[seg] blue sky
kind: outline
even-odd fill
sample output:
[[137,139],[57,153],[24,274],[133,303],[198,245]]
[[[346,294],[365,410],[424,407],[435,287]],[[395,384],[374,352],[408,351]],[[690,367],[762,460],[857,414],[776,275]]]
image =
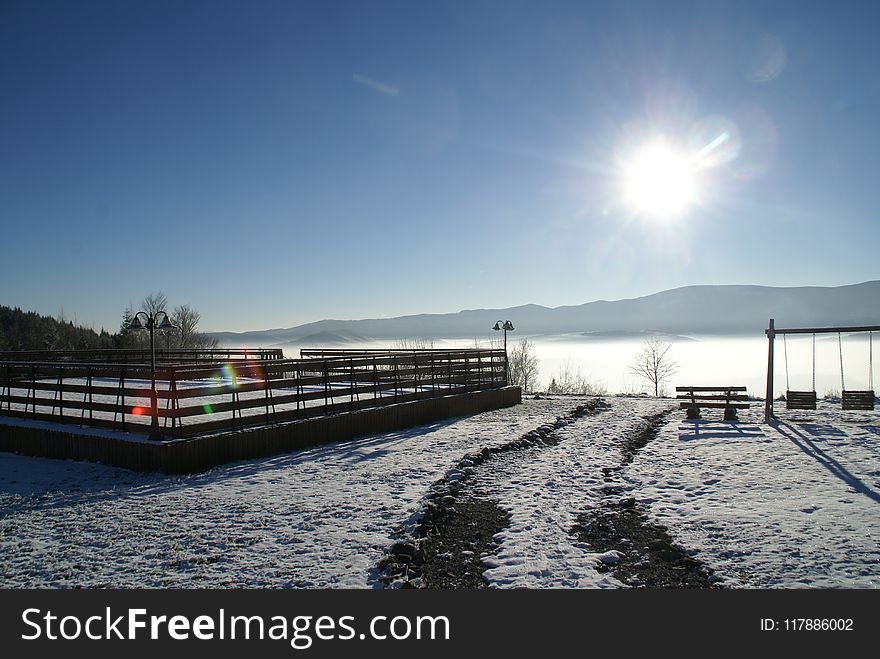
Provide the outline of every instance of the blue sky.
[[[536,303],[550,306],[631,297],[689,284],[839,285],[878,278],[877,170],[880,151],[880,39],[875,38],[880,10],[865,2],[290,2],[34,2],[0,1],[0,214],[0,302],[116,329],[124,307],[159,289],[175,304],[189,303],[201,311],[203,330],[237,330],[285,327],[324,318],[361,318]],[[692,156],[721,136],[724,143],[705,158],[695,178],[696,199],[671,219],[634,209],[623,190],[631,162],[645,146],[660,140]]]

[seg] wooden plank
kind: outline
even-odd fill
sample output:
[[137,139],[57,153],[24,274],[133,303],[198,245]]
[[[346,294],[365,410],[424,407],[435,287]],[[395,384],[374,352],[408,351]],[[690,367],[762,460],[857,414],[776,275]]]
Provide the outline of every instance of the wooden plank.
[[700,400],[749,400],[747,395],[738,394],[724,395],[725,394],[717,395],[706,394],[698,395],[686,395],[678,394],[675,399]]
[[860,410],[869,411],[874,409],[875,405],[875,392],[871,390],[846,390],[842,392],[842,409],[847,410]]
[[460,355],[464,354],[475,355],[494,355],[503,357],[504,353],[503,349],[457,348],[431,349],[341,349],[337,350],[321,349],[300,349],[301,357],[309,359],[358,355],[387,355],[410,354],[449,355]]
[[[57,414],[17,410],[4,410],[2,415],[8,417],[42,421],[57,424],[102,428],[114,430],[119,430],[120,422],[115,423],[110,419],[94,418],[90,420],[71,415],[62,417]],[[149,432],[149,416],[127,418],[126,425],[126,432]],[[131,418],[138,418],[145,419],[144,423],[133,422]]]
[[[88,410],[121,413],[124,409],[127,414],[131,414],[132,405],[123,406],[112,403],[104,403],[96,401],[91,402],[73,399],[64,399],[64,409]],[[4,395],[0,398],[4,403],[9,402],[17,404],[26,405],[30,408],[35,403],[37,407],[46,407],[50,408],[58,406],[58,400],[50,398],[36,398],[25,396],[12,395],[8,396]],[[0,416],[4,415],[6,410],[0,411]]]
[[816,410],[817,397],[815,391],[792,391],[790,390],[786,392],[786,409],[795,409]]
[[[322,388],[317,390],[289,394],[273,393],[270,405],[277,407],[298,402],[304,403],[326,399],[347,399],[353,396],[368,396],[372,401],[374,392],[388,392],[398,389],[403,390],[416,389],[417,380],[404,380],[399,382],[384,382],[353,387],[347,386],[342,382],[342,386],[332,388],[328,391]],[[165,418],[183,418],[228,412],[234,409],[248,409],[265,407],[267,399],[263,396],[241,399],[233,403],[228,401],[233,389],[224,389],[215,395],[219,400],[212,400],[196,405],[184,405],[175,410],[160,410],[159,416]],[[464,385],[464,378],[457,377],[452,380],[453,386]],[[448,391],[448,380],[438,386],[437,391]],[[428,382],[418,382],[420,386],[430,391]],[[378,400],[393,399],[394,396],[385,395]],[[207,411],[205,406],[210,406],[211,412]],[[488,379],[482,384],[489,385]],[[398,400],[405,394],[397,395]],[[180,400],[187,400],[182,396]],[[279,391],[273,388],[273,392]]]
[[733,402],[728,404],[727,403],[713,402],[702,402],[698,400],[696,404],[688,402],[680,402],[680,409],[695,407],[702,408],[717,408],[721,409],[725,408],[748,409],[751,405],[748,403],[737,403]]
[[676,386],[676,392],[715,392],[738,391],[747,391],[747,386],[724,386],[710,387],[702,386],[696,387]]
[[[96,350],[69,350],[65,351],[49,350],[21,351],[0,351],[0,361],[55,362],[70,362],[137,363],[144,364],[150,362],[151,357],[149,349],[100,349]],[[228,348],[226,349],[192,349],[166,350],[157,349],[156,357],[158,362],[176,361],[203,360],[218,361],[232,359],[284,359],[283,349],[245,348]]]
[[[880,332],[880,326],[851,326],[847,327],[831,327],[809,328],[773,328],[775,334],[808,334],[837,333],[844,334],[848,333],[869,332]],[[768,330],[764,330],[766,335]]]
[[[59,385],[57,380],[53,382],[37,381],[32,384],[29,380],[12,387],[16,389],[25,389],[55,393],[74,393],[83,394],[89,392],[89,386],[63,383]],[[112,396],[116,396],[119,392],[128,397],[150,397],[150,387],[139,388],[126,387],[122,389],[112,386],[92,385],[91,393]],[[168,390],[162,389],[156,389],[160,398],[168,397],[161,395]],[[157,380],[157,385],[161,383]],[[65,398],[65,403],[69,399]]]

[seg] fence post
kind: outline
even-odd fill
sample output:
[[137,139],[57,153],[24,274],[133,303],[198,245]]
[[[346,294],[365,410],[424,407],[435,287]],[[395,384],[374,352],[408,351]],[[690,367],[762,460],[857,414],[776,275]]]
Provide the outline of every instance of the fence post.
[[379,377],[376,359],[376,357],[374,354],[372,361],[372,366],[374,385],[374,400],[378,400],[379,396]]
[[414,376],[413,374],[414,382],[414,392],[417,394],[419,390],[418,359],[418,356],[416,350],[413,350],[413,366]]
[[326,415],[329,405],[330,380],[329,369],[329,364],[328,360],[324,357],[323,363],[324,369],[323,373],[324,379],[324,405],[325,407],[324,412]]
[[[58,405],[60,422],[63,423],[64,415],[63,409],[64,411],[63,387],[63,367],[59,367],[57,385]],[[54,414],[54,405],[53,407],[53,416]]]
[[83,408],[81,411],[81,420],[80,427],[83,427],[86,408],[86,399],[88,399],[89,421],[89,426],[92,427],[93,423],[92,392],[92,368],[91,363],[87,369],[87,376],[86,391],[83,396]]
[[122,432],[125,432],[126,416],[125,397],[125,393],[124,389],[125,385],[125,368],[121,369],[120,378],[121,406],[121,428]]
[[[5,366],[5,388],[7,400],[7,413],[11,412],[11,391],[10,368],[8,362]],[[0,401],[0,408],[2,408],[2,401]],[[26,414],[26,408],[25,411]]]

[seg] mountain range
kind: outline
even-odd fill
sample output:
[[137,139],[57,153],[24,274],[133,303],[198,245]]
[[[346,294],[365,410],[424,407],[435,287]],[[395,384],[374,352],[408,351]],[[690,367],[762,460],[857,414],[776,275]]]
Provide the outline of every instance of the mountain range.
[[354,320],[323,320],[294,327],[237,333],[223,332],[212,333],[224,346],[249,345],[267,347],[290,345],[329,346],[378,340],[419,339],[460,339],[485,338],[497,320],[512,320],[518,335],[588,334],[623,335],[654,333],[681,335],[705,334],[728,335],[760,335],[773,317],[777,327],[810,327],[880,325],[880,280],[863,283],[834,287],[775,287],[744,285],[687,286],[632,299],[589,302],[581,305],[550,308],[534,304],[507,308],[466,310],[455,313],[410,315],[393,318]]

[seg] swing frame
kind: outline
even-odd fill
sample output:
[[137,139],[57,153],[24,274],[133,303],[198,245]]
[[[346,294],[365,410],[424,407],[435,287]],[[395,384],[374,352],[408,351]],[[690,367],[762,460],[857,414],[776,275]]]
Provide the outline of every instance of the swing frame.
[[[768,423],[775,418],[773,411],[774,354],[774,343],[776,336],[791,334],[833,334],[871,332],[880,332],[880,325],[870,326],[835,327],[801,328],[775,328],[775,321],[771,318],[765,333],[768,339],[768,363],[764,421]],[[865,406],[859,407],[844,407],[844,409],[874,409],[873,402],[874,391],[872,390],[858,392],[854,391],[842,391],[842,396],[846,395],[849,406],[851,398],[853,403],[865,405],[870,396],[870,407]],[[873,363],[869,368],[869,381],[873,380]]]

